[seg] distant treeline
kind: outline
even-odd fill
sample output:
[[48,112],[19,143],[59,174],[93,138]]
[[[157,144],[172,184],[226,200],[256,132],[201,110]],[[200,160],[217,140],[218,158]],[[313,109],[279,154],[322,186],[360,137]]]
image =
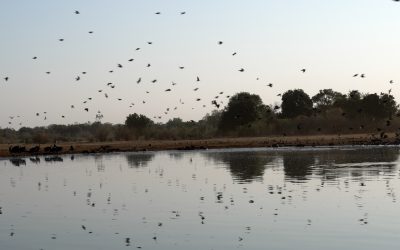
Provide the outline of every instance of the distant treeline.
[[143,139],[173,140],[184,139],[203,139],[219,137],[268,136],[274,135],[278,136],[301,135],[330,134],[367,133],[377,137],[385,137],[385,133],[392,132],[397,133],[400,128],[399,107],[391,93],[362,93],[356,90],[351,91],[345,94],[328,89],[321,90],[315,95],[311,97],[301,89],[294,89],[281,94],[282,101],[280,105],[265,105],[258,95],[245,92],[238,93],[231,97],[225,108],[215,110],[198,121],[184,121],[179,118],[172,119],[165,123],[156,123],[144,115],[138,114],[131,114],[126,119],[125,124],[99,123],[101,122],[67,125],[53,125],[33,128],[23,127],[18,130],[10,129],[0,129],[0,143],[49,143],[65,141],[83,142],[132,140]]

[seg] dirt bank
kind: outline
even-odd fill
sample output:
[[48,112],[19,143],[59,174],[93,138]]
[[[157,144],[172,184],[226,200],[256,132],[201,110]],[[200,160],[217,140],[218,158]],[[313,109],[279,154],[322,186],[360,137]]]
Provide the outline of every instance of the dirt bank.
[[[86,143],[77,143],[73,142],[63,143],[59,143],[56,145],[63,148],[57,154],[82,153],[103,153],[116,152],[139,151],[177,150],[190,150],[201,149],[224,148],[255,147],[283,147],[326,146],[349,145],[395,145],[400,144],[400,140],[393,134],[388,134],[388,138],[381,139],[372,137],[367,134],[352,134],[350,135],[325,135],[305,136],[273,137],[256,137],[234,138],[220,138],[200,140],[159,140],[106,142]],[[4,157],[30,155],[37,155],[52,154],[49,152],[45,152],[44,149],[53,145],[40,145],[40,151],[33,153],[26,152],[14,153],[10,153],[9,146],[17,146],[25,147],[27,151],[31,148],[38,145],[26,144],[0,144],[0,157]]]

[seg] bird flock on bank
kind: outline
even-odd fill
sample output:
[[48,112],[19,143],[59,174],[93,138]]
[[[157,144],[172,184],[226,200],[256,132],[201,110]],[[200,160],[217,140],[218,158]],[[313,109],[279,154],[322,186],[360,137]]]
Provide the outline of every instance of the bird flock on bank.
[[[152,92],[146,90],[142,100],[127,100],[117,97],[112,97],[112,91],[119,86],[114,82],[106,82],[103,86],[98,88],[97,93],[102,95],[105,99],[114,99],[118,102],[123,102],[131,109],[138,105],[144,105],[148,104],[148,98],[144,97]],[[219,91],[216,95],[211,97],[211,101],[199,96],[194,96],[192,101],[199,103],[201,107],[206,108],[209,104],[213,108],[220,109],[224,107],[231,95],[227,94],[223,94],[227,91]],[[180,106],[185,104],[185,101],[180,98],[173,107],[163,107],[166,109],[160,109],[159,114],[154,115],[152,118],[160,121],[164,118],[170,117],[173,111],[178,110]],[[70,104],[69,106],[71,110],[77,109],[83,111],[81,112],[89,113],[89,104],[94,101],[94,97],[83,98],[80,104]],[[24,125],[22,121],[23,119],[22,115],[12,114],[14,115],[9,115],[7,121],[9,126]],[[121,62],[114,64],[116,65],[107,71],[111,74],[115,73],[119,70],[123,69],[127,64],[132,63],[136,58],[131,57],[126,60],[126,64]],[[195,95],[202,85],[196,84],[201,82],[201,76],[193,76],[195,87],[192,89]],[[82,71],[74,77],[75,82],[79,82],[83,80],[85,76],[90,73]],[[44,120],[48,120],[49,114],[45,111],[38,112],[34,112],[36,117],[40,117]],[[174,92],[177,84],[176,82],[172,81],[169,87],[164,90],[165,93]],[[12,84],[12,76],[7,75],[3,77],[4,82],[8,84]],[[366,73],[355,73],[352,77],[366,78]],[[140,77],[136,80],[136,84],[143,84],[146,80]],[[159,79],[155,78],[148,81],[152,84],[157,84]],[[55,115],[63,119],[67,118],[67,113]],[[224,46],[224,41],[217,41],[215,46]],[[273,88],[275,84],[270,82],[265,84],[266,87]],[[58,42],[63,43],[68,40],[62,37],[58,38]],[[304,74],[308,72],[307,68],[302,68],[298,71]],[[242,73],[246,71],[246,69],[242,67],[236,70],[237,72]],[[83,15],[79,10],[76,10],[71,13],[77,15]],[[31,58],[35,61],[40,60],[40,56],[36,55]],[[180,65],[176,68],[180,70],[185,70],[185,65]],[[186,11],[182,11],[176,14],[183,16],[187,14]],[[153,41],[146,41],[145,44],[150,47],[153,43]],[[138,47],[134,49],[136,52],[145,49],[142,47]],[[147,68],[152,67],[152,63],[148,63],[143,66]],[[235,51],[230,54],[234,57],[238,55],[238,51]],[[162,12],[158,11],[153,13],[158,16],[162,15]],[[277,105],[274,105],[274,110],[278,110],[281,108]],[[96,32],[89,30],[87,34],[92,35]],[[389,80],[389,84],[394,84],[395,80]],[[52,72],[50,71],[44,71],[49,76]],[[103,117],[100,110],[96,112]],[[258,82],[261,77],[255,77]],[[283,96],[278,92],[277,97]],[[388,93],[391,94],[391,88]],[[397,0],[392,1],[398,2]]]

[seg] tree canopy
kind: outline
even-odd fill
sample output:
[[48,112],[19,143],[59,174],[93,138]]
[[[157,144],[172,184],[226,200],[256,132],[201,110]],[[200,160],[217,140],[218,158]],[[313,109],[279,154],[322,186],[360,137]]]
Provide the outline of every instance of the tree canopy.
[[312,113],[313,103],[311,99],[308,94],[307,94],[301,89],[293,89],[295,90],[290,90],[286,92],[282,95],[282,103],[281,107],[282,111],[282,117],[285,118],[292,118],[296,117],[300,115],[309,115]]
[[125,123],[125,125],[129,128],[138,130],[142,130],[148,126],[152,125],[153,123],[153,121],[144,115],[135,113],[127,116]]
[[227,106],[223,112],[219,124],[219,128],[222,130],[235,128],[239,126],[247,124],[257,120],[266,108],[261,99],[258,95],[252,94],[245,92],[241,92],[231,97]]

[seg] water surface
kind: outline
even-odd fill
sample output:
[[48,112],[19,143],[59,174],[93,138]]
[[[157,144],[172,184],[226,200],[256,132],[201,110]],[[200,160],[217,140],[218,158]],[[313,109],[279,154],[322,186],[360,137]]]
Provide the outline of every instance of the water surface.
[[177,152],[173,151],[80,156],[44,157],[0,160],[0,249],[14,250],[66,249],[128,249],[132,248],[153,249],[259,249],[399,249],[400,218],[398,214],[397,193],[400,187],[399,172],[399,147],[349,147],[342,148],[286,149],[241,149]]

